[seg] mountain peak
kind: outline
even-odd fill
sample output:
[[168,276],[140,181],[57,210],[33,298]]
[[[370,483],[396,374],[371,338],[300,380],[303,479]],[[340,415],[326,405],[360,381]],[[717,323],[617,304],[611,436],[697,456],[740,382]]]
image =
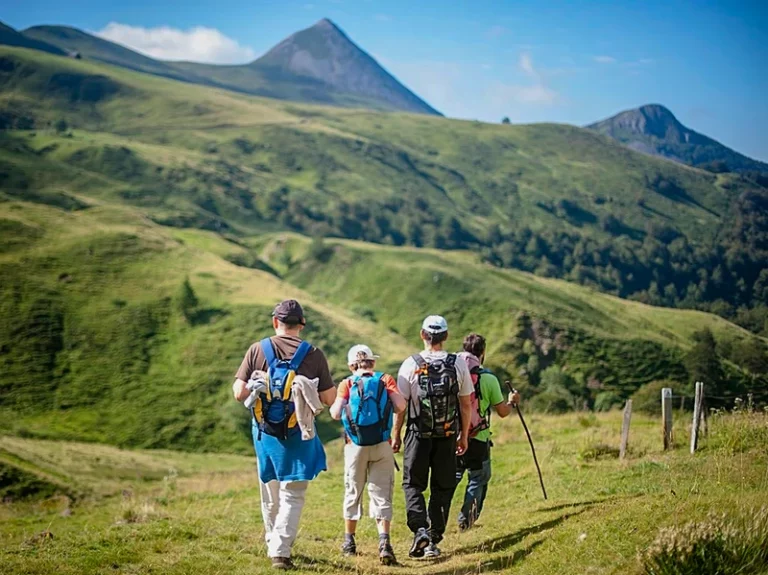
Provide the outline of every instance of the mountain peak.
[[733,171],[766,171],[767,165],[736,152],[714,140],[687,127],[680,123],[671,111],[661,104],[647,104],[634,109],[623,111],[607,119],[591,124],[586,127],[608,136],[637,151],[658,156],[695,166],[708,167],[717,164]]
[[325,28],[329,28],[337,30],[340,30],[338,26],[331,20],[326,17],[321,19],[312,26],[312,28],[317,28],[321,29]]
[[359,100],[361,105],[370,102],[379,107],[411,112],[433,114],[440,114],[415,95],[379,65],[372,57],[359,47],[331,19],[323,18],[310,27],[296,32],[279,43],[251,65],[274,78],[297,76],[316,81]]

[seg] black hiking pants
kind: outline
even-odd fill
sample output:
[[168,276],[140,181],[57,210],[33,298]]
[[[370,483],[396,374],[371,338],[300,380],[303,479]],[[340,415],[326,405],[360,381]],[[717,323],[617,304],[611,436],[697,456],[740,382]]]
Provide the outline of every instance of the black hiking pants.
[[[442,540],[450,510],[451,502],[456,486],[456,437],[429,439],[421,439],[418,433],[409,428],[406,432],[404,447],[403,484],[406,501],[407,523],[410,530],[415,533],[419,528],[427,528],[433,543],[437,544]],[[428,509],[423,493],[429,486],[430,494]]]

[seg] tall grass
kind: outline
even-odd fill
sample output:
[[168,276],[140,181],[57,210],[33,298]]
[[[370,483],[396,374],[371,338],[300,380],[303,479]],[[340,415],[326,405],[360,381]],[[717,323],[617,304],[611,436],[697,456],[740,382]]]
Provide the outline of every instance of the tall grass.
[[765,573],[768,569],[768,506],[738,516],[710,515],[705,521],[688,523],[681,527],[662,528],[652,546],[643,554],[644,572],[648,575],[745,575]]

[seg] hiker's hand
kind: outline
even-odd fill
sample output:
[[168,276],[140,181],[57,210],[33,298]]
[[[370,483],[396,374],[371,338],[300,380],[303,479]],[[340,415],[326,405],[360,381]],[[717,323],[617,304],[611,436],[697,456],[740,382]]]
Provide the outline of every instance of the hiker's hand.
[[514,392],[510,392],[508,395],[508,403],[513,407],[515,407],[519,405],[520,401],[520,394],[516,391]]
[[394,453],[399,453],[401,448],[401,440],[399,437],[395,437],[392,441],[392,449]]
[[466,452],[468,448],[468,441],[466,437],[460,436],[457,441],[456,454],[460,456]]

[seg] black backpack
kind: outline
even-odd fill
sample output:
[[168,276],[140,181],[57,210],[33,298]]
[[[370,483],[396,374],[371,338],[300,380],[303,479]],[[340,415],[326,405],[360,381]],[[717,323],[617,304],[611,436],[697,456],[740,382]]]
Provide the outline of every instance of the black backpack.
[[419,387],[419,394],[420,414],[411,422],[422,438],[441,438],[453,435],[458,432],[458,394],[459,388],[457,372],[455,366],[457,355],[450,354],[444,359],[427,362],[419,353],[411,357],[416,362]]

